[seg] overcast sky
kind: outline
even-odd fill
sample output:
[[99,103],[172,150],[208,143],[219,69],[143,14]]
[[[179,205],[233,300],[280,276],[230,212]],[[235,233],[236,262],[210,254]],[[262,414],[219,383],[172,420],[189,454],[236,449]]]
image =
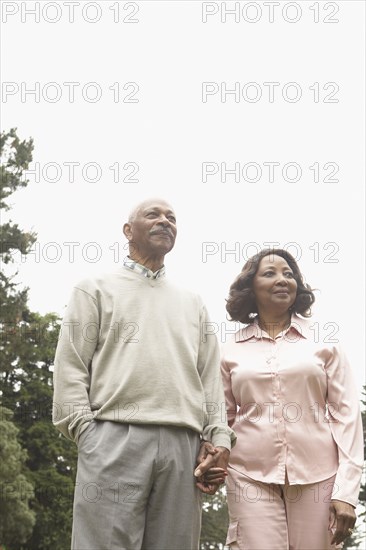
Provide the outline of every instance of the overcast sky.
[[127,252],[121,228],[132,206],[152,195],[169,200],[177,211],[178,231],[176,246],[166,259],[168,277],[202,293],[222,343],[231,325],[226,321],[225,302],[230,284],[248,257],[272,242],[288,249],[297,259],[307,281],[317,290],[314,323],[321,339],[340,338],[351,360],[359,388],[364,381],[364,61],[364,3],[359,1],[317,2],[225,2],[199,2],[108,2],[3,2],[2,7],[2,129],[17,127],[20,138],[34,137],[35,149],[28,187],[13,195],[12,219],[25,229],[34,229],[39,235],[33,254],[19,261],[19,280],[30,287],[30,307],[43,313],[52,311],[63,314],[73,283],[87,276],[116,269]]

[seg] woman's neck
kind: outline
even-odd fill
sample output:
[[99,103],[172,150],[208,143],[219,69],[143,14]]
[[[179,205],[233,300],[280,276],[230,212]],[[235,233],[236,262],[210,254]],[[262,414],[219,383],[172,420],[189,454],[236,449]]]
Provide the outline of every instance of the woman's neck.
[[290,326],[291,320],[291,313],[287,311],[286,312],[277,314],[264,312],[258,312],[258,323],[260,328],[268,333],[270,337],[274,339],[278,334]]

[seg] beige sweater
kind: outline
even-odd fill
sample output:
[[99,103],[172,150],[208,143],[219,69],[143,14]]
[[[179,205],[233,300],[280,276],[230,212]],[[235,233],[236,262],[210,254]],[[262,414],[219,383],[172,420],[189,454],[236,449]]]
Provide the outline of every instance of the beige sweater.
[[116,273],[83,281],[74,288],[62,325],[56,353],[54,371],[54,424],[65,436],[77,442],[79,436],[93,419],[130,423],[169,425],[191,428],[215,445],[230,448],[235,439],[234,433],[226,424],[225,406],[220,372],[218,343],[215,335],[206,335],[207,312],[199,296],[170,284],[164,276],[153,280],[122,266]]

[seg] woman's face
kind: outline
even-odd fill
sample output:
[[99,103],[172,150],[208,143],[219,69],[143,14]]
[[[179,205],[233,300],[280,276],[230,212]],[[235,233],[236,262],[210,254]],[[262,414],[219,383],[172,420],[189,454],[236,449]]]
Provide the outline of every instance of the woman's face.
[[259,264],[256,275],[254,276],[252,289],[254,294],[258,310],[264,310],[276,312],[280,312],[288,310],[295,302],[297,291],[297,284],[292,270],[286,261],[280,256],[270,254],[262,258]]

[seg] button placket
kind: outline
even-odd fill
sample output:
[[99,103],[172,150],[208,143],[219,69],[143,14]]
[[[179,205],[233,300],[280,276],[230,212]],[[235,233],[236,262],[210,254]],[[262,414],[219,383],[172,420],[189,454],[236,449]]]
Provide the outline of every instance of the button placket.
[[268,361],[267,361],[271,369],[274,397],[277,404],[275,411],[274,417],[276,421],[278,438],[284,446],[280,454],[280,465],[284,467],[283,458],[286,454],[285,450],[286,438],[285,434],[286,430],[283,414],[283,409],[284,405],[281,384],[281,377],[279,371],[280,364],[279,357],[279,353],[284,341],[283,335],[280,339],[271,340],[271,354]]

